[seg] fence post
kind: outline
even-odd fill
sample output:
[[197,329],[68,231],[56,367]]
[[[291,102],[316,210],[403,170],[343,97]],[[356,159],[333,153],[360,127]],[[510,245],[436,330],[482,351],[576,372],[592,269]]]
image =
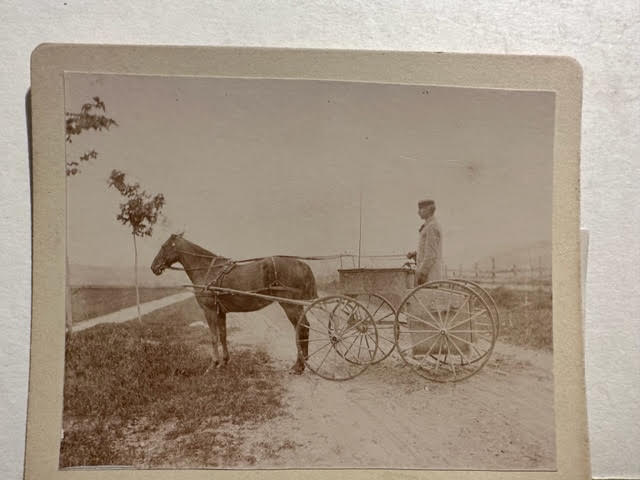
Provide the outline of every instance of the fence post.
[[542,258],[541,255],[538,259],[538,266],[539,264],[538,273],[538,280],[541,281],[542,279],[543,274],[542,269]]
[[493,257],[491,257],[492,266],[491,275],[492,283],[495,283],[496,274],[495,263],[495,258]]

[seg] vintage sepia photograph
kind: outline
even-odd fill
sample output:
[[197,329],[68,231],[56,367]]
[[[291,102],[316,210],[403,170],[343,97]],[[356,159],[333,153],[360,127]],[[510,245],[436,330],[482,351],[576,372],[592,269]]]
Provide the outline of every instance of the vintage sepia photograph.
[[60,131],[66,146],[66,323],[59,468],[196,469],[385,469],[553,471],[557,469],[553,366],[552,241],[555,93],[551,91],[301,79],[112,74],[66,72]]

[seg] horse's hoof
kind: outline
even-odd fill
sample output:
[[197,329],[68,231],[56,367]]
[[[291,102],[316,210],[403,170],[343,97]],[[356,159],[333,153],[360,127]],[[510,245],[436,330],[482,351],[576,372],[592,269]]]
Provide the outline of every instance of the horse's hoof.
[[304,367],[301,367],[297,365],[294,365],[290,370],[290,374],[298,375],[302,375],[304,371]]
[[204,375],[206,375],[212,372],[213,369],[220,368],[221,364],[217,361],[213,362],[212,362],[206,370],[205,369]]

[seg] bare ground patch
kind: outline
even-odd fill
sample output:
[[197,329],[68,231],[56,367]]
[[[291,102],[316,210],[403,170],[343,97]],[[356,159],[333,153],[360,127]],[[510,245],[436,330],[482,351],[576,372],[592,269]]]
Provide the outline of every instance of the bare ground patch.
[[[350,382],[328,382],[308,372],[301,376],[288,374],[296,356],[293,328],[277,304],[251,314],[229,314],[230,365],[210,378],[199,375],[210,355],[208,329],[187,326],[202,319],[202,314],[193,299],[148,315],[146,337],[159,345],[188,346],[188,355],[155,361],[174,372],[162,388],[173,394],[161,404],[142,409],[126,423],[116,416],[109,417],[120,436],[106,439],[118,446],[112,464],[125,456],[137,467],[288,468],[354,467],[365,468],[415,468],[532,469],[547,470],[555,468],[555,437],[553,403],[552,352],[499,342],[489,362],[476,376],[456,384],[433,384],[415,375],[395,354]],[[67,465],[77,464],[64,456],[78,446],[87,429],[97,427],[91,416],[70,415],[65,409],[65,429],[80,433],[76,442],[64,440],[62,453]],[[170,407],[173,398],[186,398],[191,406],[186,417]],[[264,409],[264,391],[274,392],[274,404],[261,413],[250,408],[251,401],[263,400],[254,407]],[[233,393],[236,402],[221,404],[219,387]],[[111,435],[112,429],[98,430],[98,435]],[[176,384],[187,386],[177,394]]]

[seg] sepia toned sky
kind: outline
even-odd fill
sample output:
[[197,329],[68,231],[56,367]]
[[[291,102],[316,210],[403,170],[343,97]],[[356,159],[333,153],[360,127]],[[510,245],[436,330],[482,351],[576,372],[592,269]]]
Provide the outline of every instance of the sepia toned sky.
[[486,256],[551,240],[552,168],[554,100],[553,93],[322,81],[68,74],[65,78],[66,110],[74,112],[94,96],[99,96],[118,125],[107,132],[83,133],[66,146],[69,161],[94,148],[100,157],[82,166],[82,173],[69,179],[69,260],[71,264],[129,266],[133,257],[130,231],[115,221],[120,196],[105,183],[112,168],[121,169],[151,193],[162,192],[166,197],[165,222],[157,227],[152,237],[139,241],[140,265],[148,265],[170,233],[185,230],[185,237],[217,253],[239,259],[272,254],[321,255],[358,251],[359,207],[360,191],[363,199],[362,254],[393,254],[415,249],[419,224],[417,200],[434,198],[444,237],[444,256],[447,263],[469,265]]

